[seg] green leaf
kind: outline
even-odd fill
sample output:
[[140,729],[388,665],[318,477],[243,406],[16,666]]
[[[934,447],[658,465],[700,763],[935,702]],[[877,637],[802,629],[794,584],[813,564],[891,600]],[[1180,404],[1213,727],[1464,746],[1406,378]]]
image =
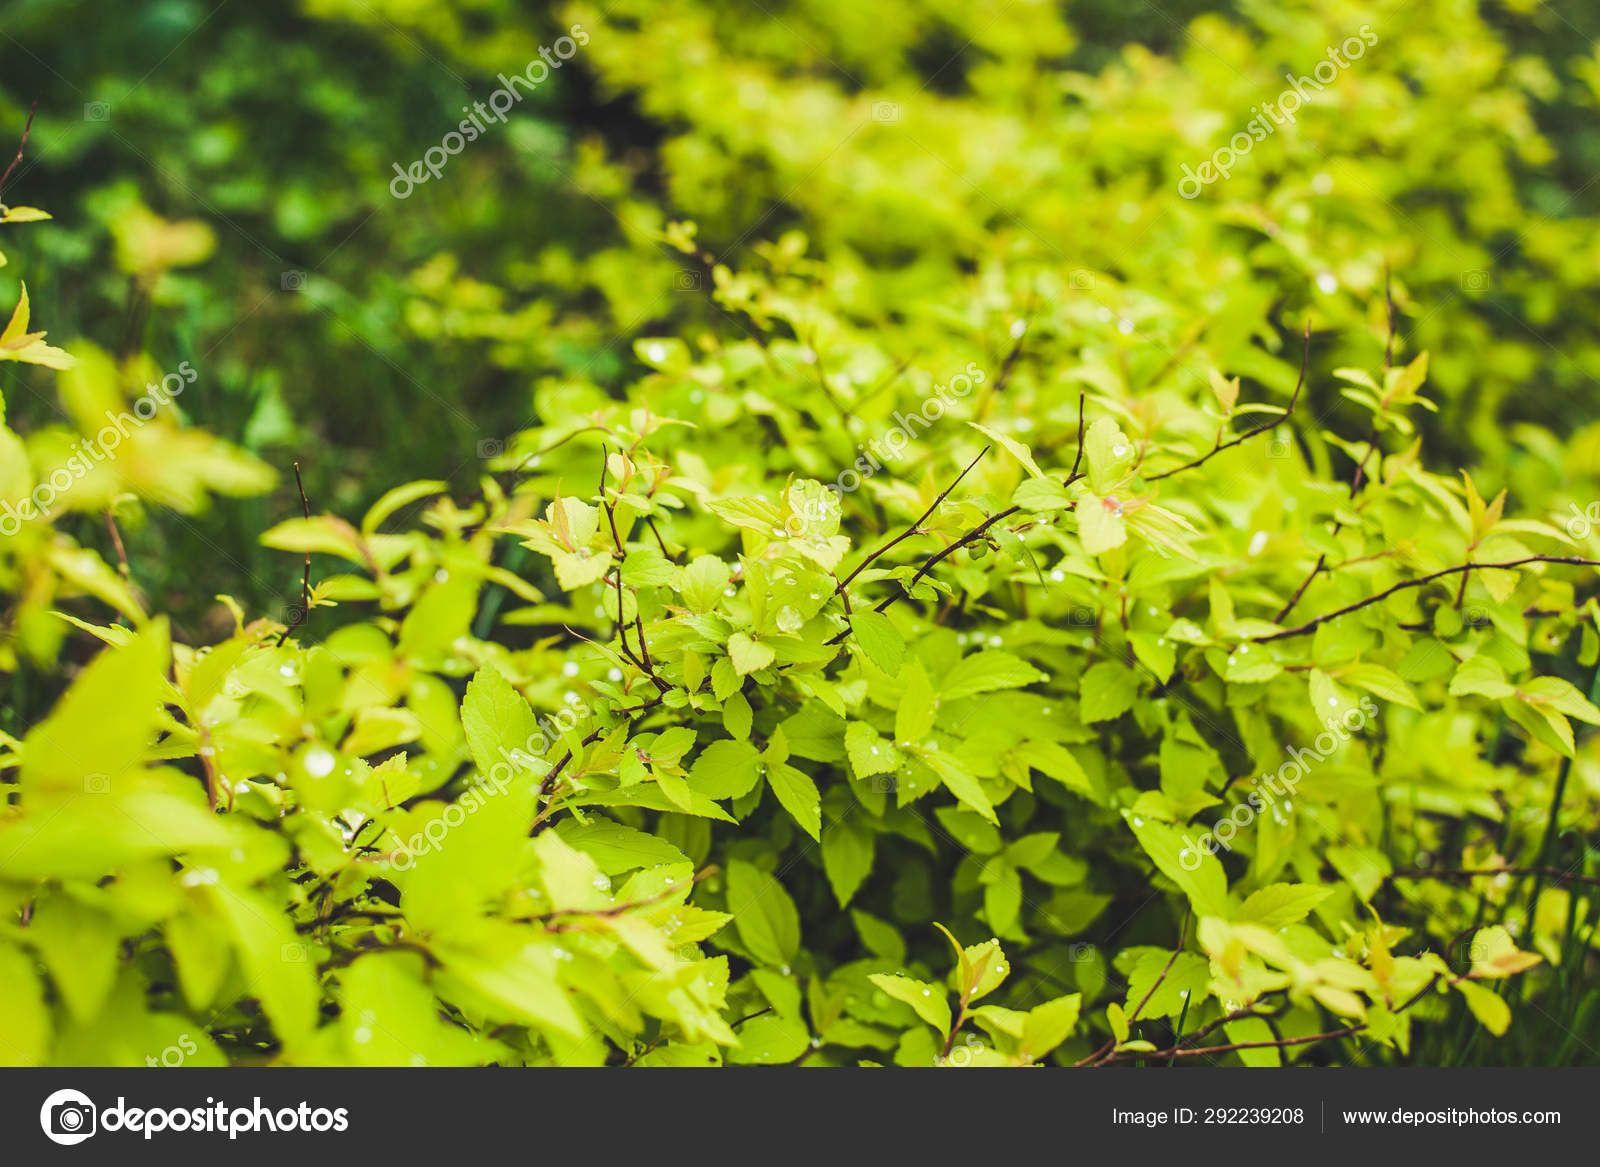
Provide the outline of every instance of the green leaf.
[[1129,824],[1140,844],[1161,872],[1181,889],[1188,898],[1197,916],[1228,917],[1226,876],[1217,858],[1170,826],[1125,813]]
[[637,868],[690,863],[688,858],[676,847],[662,838],[608,819],[597,817],[586,823],[567,820],[558,824],[557,833],[571,846],[589,855],[605,875],[614,876]]
[[809,775],[786,763],[779,763],[767,767],[767,781],[779,801],[801,827],[814,839],[821,841],[821,828],[820,795],[814,781]]
[[1506,680],[1503,668],[1493,658],[1483,655],[1477,655],[1466,660],[1456,669],[1449,686],[1449,694],[1454,695],[1475,694],[1494,699],[1512,697],[1516,690]]
[[1368,901],[1392,870],[1392,865],[1387,857],[1381,852],[1369,847],[1335,846],[1327,850],[1327,860],[1355,889],[1363,901]]
[[481,774],[488,775],[497,763],[503,768],[523,764],[522,760],[542,757],[543,733],[528,703],[496,668],[489,667],[479,670],[468,684],[461,708],[462,724],[474,763]]
[[[723,700],[723,724],[728,733],[736,740],[749,739],[753,725],[753,711],[747,698],[740,692],[733,692]],[[725,660],[717,662],[721,664],[729,663]]]
[[1516,698],[1502,701],[1501,707],[1507,715],[1532,737],[1566,757],[1574,757],[1574,739],[1570,725],[1565,717],[1549,706],[1529,700],[1525,694],[1519,693]]
[[842,821],[826,823],[822,829],[822,853],[824,869],[840,907],[846,907],[871,871],[874,855],[875,833],[847,819]]
[[1012,495],[1012,504],[1033,512],[1049,512],[1063,509],[1072,505],[1072,497],[1060,483],[1054,480],[1029,477],[1022,481]]
[[689,769],[688,781],[691,788],[709,798],[718,800],[741,797],[751,791],[760,780],[760,753],[746,740],[718,740],[704,747]]
[[950,1029],[952,1018],[949,1002],[942,988],[903,975],[870,974],[869,979],[889,996],[910,1006],[921,1019],[933,1028],[940,1037],[946,1036]]
[[1518,974],[1539,963],[1541,959],[1538,955],[1518,950],[1508,930],[1498,925],[1477,931],[1470,948],[1472,963],[1472,975],[1479,978],[1498,979]]
[[1236,922],[1258,924],[1269,929],[1278,929],[1297,923],[1308,916],[1315,907],[1333,894],[1333,888],[1300,884],[1276,883],[1257,890],[1248,897],[1235,917]]
[[1509,1026],[1511,1018],[1510,1010],[1505,1000],[1491,989],[1468,980],[1461,980],[1455,986],[1476,1018],[1492,1034],[1498,1037],[1504,1034]]
[[1536,701],[1572,718],[1591,724],[1600,724],[1600,710],[1579,692],[1575,686],[1561,678],[1550,676],[1542,676],[1530,680],[1521,687],[1524,693]]
[[1164,684],[1169,680],[1176,665],[1176,645],[1167,638],[1151,632],[1135,630],[1128,633],[1128,639],[1138,660],[1155,675],[1158,681]]
[[1081,720],[1087,724],[1115,719],[1132,708],[1137,692],[1137,677],[1132,671],[1117,661],[1105,661],[1093,666],[1085,672],[1079,683]]
[[803,1021],[796,1017],[787,1017],[772,1013],[749,1019],[738,1028],[739,1044],[727,1054],[730,1063],[753,1065],[778,1065],[792,1063],[811,1046],[811,1037]]
[[948,753],[942,752],[925,754],[924,761],[939,777],[944,786],[962,803],[992,823],[998,822],[992,802],[984,792],[976,776],[969,772],[962,763]]
[[754,958],[764,964],[779,967],[789,964],[799,952],[800,936],[799,915],[792,899],[776,879],[748,862],[735,859],[729,861],[727,869],[727,898],[741,942]]
[[852,909],[850,914],[862,941],[871,952],[894,965],[903,965],[905,957],[905,943],[894,926],[863,911]]
[[1107,1005],[1106,1014],[1108,1025],[1116,1042],[1120,1044],[1126,1042],[1129,1034],[1129,1025],[1124,1011],[1119,1004],[1113,1002]]
[[880,774],[892,773],[900,765],[900,754],[893,744],[882,737],[867,723],[857,721],[849,723],[845,732],[845,744],[852,770],[857,777],[863,779]]
[[1125,545],[1127,537],[1126,521],[1122,513],[1119,501],[1113,498],[1105,498],[1086,491],[1080,498],[1075,509],[1078,525],[1078,534],[1086,553],[1096,556]]
[[0,982],[6,986],[6,991],[0,995],[0,1032],[6,1039],[0,1043],[0,1066],[39,1066],[45,1063],[49,1053],[52,1025],[43,985],[31,959],[20,950],[8,944],[0,943]]
[[851,618],[851,626],[857,643],[878,668],[891,677],[899,673],[906,651],[905,642],[889,617],[869,609],[854,614]]
[[972,427],[1000,445],[1021,462],[1031,476],[1036,479],[1048,479],[1046,475],[1037,465],[1028,446],[976,422],[968,422]]
[[1037,1060],[1048,1054],[1070,1036],[1078,1021],[1083,995],[1075,993],[1048,1001],[1029,1010],[1024,1021],[1020,1044],[1021,1052],[1030,1059]]
[[1135,448],[1113,418],[1101,417],[1088,427],[1085,442],[1085,449],[1090,487],[1095,494],[1104,496],[1117,486],[1127,475],[1135,456]]
[[1020,658],[1000,650],[984,650],[963,658],[951,668],[939,685],[941,700],[951,701],[985,692],[1022,687],[1043,680],[1045,675]]
[[730,638],[727,644],[729,655],[737,672],[743,676],[764,668],[772,664],[775,659],[775,651],[770,645],[742,632],[736,632]]
[[1207,993],[1211,975],[1209,960],[1192,952],[1173,952],[1157,948],[1143,948],[1130,972],[1125,1003],[1130,1013],[1143,1002],[1143,1007],[1138,1014],[1140,1021],[1179,1016],[1185,1008],[1196,1009]]
[[47,718],[34,725],[24,738],[20,779],[23,789],[38,792],[48,789],[80,797],[86,790],[118,792],[118,777],[141,760],[156,731],[158,715],[165,695],[160,687],[169,656],[166,622],[158,619],[125,645],[103,651],[84,669]]
[[93,1021],[110,993],[117,973],[119,936],[110,919],[65,897],[51,896],[38,905],[23,935],[38,951],[69,1012],[80,1022]]
[[1421,706],[1409,685],[1391,670],[1372,663],[1361,663],[1341,672],[1340,679],[1346,683],[1362,688],[1387,701],[1420,711]]
[[904,688],[897,708],[895,734],[897,740],[903,742],[917,742],[926,737],[933,727],[935,718],[934,693],[927,673],[920,661],[914,660],[903,669]]

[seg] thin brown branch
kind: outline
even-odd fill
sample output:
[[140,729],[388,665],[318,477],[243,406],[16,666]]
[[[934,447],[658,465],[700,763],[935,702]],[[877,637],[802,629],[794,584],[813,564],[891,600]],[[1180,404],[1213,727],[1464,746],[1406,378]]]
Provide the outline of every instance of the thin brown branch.
[[887,542],[869,555],[836,586],[835,594],[843,593],[857,576],[879,558],[905,539],[920,532],[921,525],[935,512],[955,488],[987,453],[991,447],[986,445],[946,489],[941,492],[929,507],[905,531]]
[[1275,427],[1293,414],[1306,381],[1310,348],[1310,326],[1309,319],[1305,327],[1303,353],[1299,376],[1290,403],[1283,412],[1227,442],[1217,442],[1210,451],[1201,456],[1175,468],[1158,474],[1146,476],[1146,481],[1157,481],[1200,466],[1213,457]]
[[131,571],[125,547],[112,510],[108,507],[105,513],[105,522],[115,550],[119,565],[119,572],[125,583],[131,587],[132,583]]
[[[31,105],[19,146],[15,156],[4,172],[0,177],[0,195],[3,195],[5,185],[18,165],[22,160],[31,129],[32,122],[37,108],[37,98]],[[0,203],[0,208],[5,204]]]
[[[281,647],[293,632],[305,622],[308,617],[311,606],[310,572],[311,568],[311,553],[308,549],[305,555],[302,582],[302,604],[297,615],[280,636],[277,643]],[[311,518],[310,504],[304,489],[299,462],[293,463],[297,485],[302,502],[304,516],[308,522]]]
[[1549,556],[1535,555],[1512,561],[1489,563],[1468,563],[1448,568],[1414,579],[1400,582],[1374,595],[1318,617],[1296,627],[1270,634],[1248,638],[1253,642],[1264,643],[1309,634],[1322,625],[1338,618],[1379,602],[1401,591],[1424,586],[1437,580],[1463,572],[1485,569],[1506,570],[1534,563],[1544,563],[1600,567],[1600,561],[1573,556]]
[[[1320,1033],[1292,1038],[1281,1038],[1269,1041],[1239,1042],[1203,1047],[1179,1043],[1166,1049],[1155,1051],[1133,1051],[1109,1056],[1092,1064],[1096,1066],[1143,1058],[1152,1059],[1201,1056],[1206,1056],[1248,1049],[1281,1049],[1352,1036],[1366,1030],[1369,1026],[1364,1022]],[[1418,992],[1393,1011],[1395,1015],[1405,1012],[1431,992],[1441,977],[1437,972]],[[1191,1036],[1196,1039],[1215,1028],[1214,1025]],[[1471,975],[1453,978],[1451,983],[1470,978]]]
[[1080,478],[1080,467],[1084,452],[1085,440],[1085,414],[1086,394],[1080,392],[1078,408],[1077,449],[1071,471],[1064,485],[1069,485]]
[[1002,363],[1001,368],[991,389],[991,394],[997,396],[1004,390],[1013,372],[1021,353],[1029,331],[1030,322],[1025,320],[1021,332],[1016,334],[1014,343]]

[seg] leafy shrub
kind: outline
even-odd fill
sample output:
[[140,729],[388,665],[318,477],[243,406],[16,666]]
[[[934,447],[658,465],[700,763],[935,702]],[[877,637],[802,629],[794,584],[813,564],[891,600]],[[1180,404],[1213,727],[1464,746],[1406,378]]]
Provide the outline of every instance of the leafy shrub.
[[[656,9],[567,13],[595,29],[583,59],[610,110],[634,102],[657,134],[648,159],[593,139],[571,147],[568,207],[530,243],[536,200],[504,219],[489,146],[341,259],[345,279],[397,254],[410,270],[354,291],[312,284],[292,317],[221,299],[193,269],[237,241],[112,182],[85,209],[109,226],[104,256],[11,207],[0,227],[70,276],[79,257],[97,309],[131,287],[132,343],[67,343],[51,300],[20,301],[0,345],[23,390],[59,384],[61,409],[0,412],[0,666],[10,678],[0,820],[0,1059],[36,1063],[842,1065],[1545,1061],[1582,1060],[1595,1025],[1597,764],[1596,633],[1593,432],[1545,428],[1591,406],[1587,219],[1531,218],[1525,169],[1549,156],[1533,120],[1554,85],[1544,62],[1513,56],[1471,5],[1441,4],[1375,23],[1380,45],[1315,107],[1199,200],[1177,191],[1179,165],[1207,157],[1241,113],[1374,14],[1352,4],[1241,5],[1237,18],[1201,17],[1176,60],[1133,46],[1080,71],[1074,34],[1047,5],[1007,21],[897,4],[815,7],[797,36],[710,3]],[[315,0],[306,19],[431,38],[462,68],[490,74],[534,44],[494,2],[467,21],[445,7]],[[323,372],[368,337],[445,395],[447,420],[368,382],[316,415]],[[321,208],[296,168],[274,207],[286,236],[338,243],[368,197],[352,187]],[[497,389],[493,437],[462,475],[461,388]],[[185,141],[186,180],[240,160],[236,126]],[[279,475],[258,455],[294,438],[325,453]],[[441,252],[427,216],[465,196],[452,251]],[[359,85],[341,62],[315,104],[341,110]],[[227,535],[272,508],[257,535],[270,570]],[[279,172],[252,156],[235,212]],[[226,35],[230,62],[256,57],[253,27]],[[185,367],[191,327],[225,351]],[[283,344],[284,319],[320,321],[310,343]],[[502,149],[528,172],[527,128]],[[1437,68],[1442,42],[1472,67]]]
[[[1592,957],[1591,902],[1541,882],[1561,830],[1593,828],[1593,799],[1563,803],[1576,747],[1570,719],[1600,724],[1600,711],[1559,672],[1600,660],[1593,601],[1575,595],[1593,561],[1551,522],[1505,517],[1506,497],[1425,469],[1410,417],[1428,407],[1426,357],[1339,372],[1371,435],[1351,443],[1299,413],[1314,335],[1307,324],[1296,385],[1277,401],[1214,369],[1203,397],[1170,386],[1079,394],[1071,404],[952,351],[936,384],[845,327],[791,238],[772,277],[713,268],[717,303],[753,321],[752,338],[644,338],[637,355],[654,369],[624,404],[553,385],[543,412],[567,420],[522,433],[476,497],[458,503],[430,480],[394,488],[355,524],[309,511],[264,533],[265,545],[305,558],[305,607],[279,620],[247,617],[209,646],[178,644],[128,580],[36,518],[5,539],[4,568],[22,628],[65,623],[106,643],[46,717],[4,742],[14,779],[0,838],[8,1058],[21,1062],[135,1062],[191,1041],[197,1061],[378,1064],[743,1062],[1020,1064],[1229,1054],[1262,1065],[1348,1040],[1366,1056],[1409,1056],[1418,1025],[1448,1025],[1456,997],[1494,1035],[1511,1022],[1500,982],[1520,974],[1549,997]],[[249,459],[162,419],[53,507],[101,509],[120,491],[167,503],[266,484]],[[86,352],[62,387],[84,434],[141,368]],[[7,463],[15,498],[46,482],[63,437],[44,431]],[[58,367],[75,362],[30,329],[25,303],[5,336],[9,357]],[[55,614],[77,592],[120,611],[113,625]],[[1347,480],[1303,450],[1345,449],[1356,469]],[[668,238],[695,255],[690,224]]]

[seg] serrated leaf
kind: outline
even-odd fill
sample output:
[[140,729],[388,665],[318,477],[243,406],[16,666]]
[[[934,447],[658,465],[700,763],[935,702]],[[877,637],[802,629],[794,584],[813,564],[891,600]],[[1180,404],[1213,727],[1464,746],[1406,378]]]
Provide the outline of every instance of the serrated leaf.
[[770,645],[743,632],[735,632],[728,641],[728,652],[736,671],[742,676],[746,675],[771,665],[775,659],[775,651]]
[[800,941],[799,916],[793,901],[777,879],[748,862],[732,858],[727,866],[727,898],[741,942],[751,955],[764,964],[779,967],[789,964],[798,953]]
[[751,743],[741,740],[718,740],[704,747],[689,768],[688,783],[691,788],[709,798],[718,800],[742,797],[755,787],[760,778],[760,754]]
[[851,621],[851,627],[856,641],[872,662],[887,675],[893,677],[899,673],[906,651],[905,642],[889,617],[870,609],[853,614]]
[[809,775],[785,762],[767,767],[767,782],[779,801],[801,827],[815,840],[821,841],[821,822],[820,797],[817,787]]

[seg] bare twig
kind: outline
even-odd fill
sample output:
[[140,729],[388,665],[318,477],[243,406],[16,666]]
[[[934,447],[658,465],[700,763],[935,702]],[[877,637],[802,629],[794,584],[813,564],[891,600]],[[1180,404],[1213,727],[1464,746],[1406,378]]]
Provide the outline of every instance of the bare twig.
[[[3,195],[5,184],[17,166],[21,162],[31,129],[31,125],[37,108],[37,99],[31,106],[20,143],[15,156],[4,172],[0,177],[0,195]],[[5,206],[1,202],[0,207]]]
[[1220,438],[1210,451],[1201,456],[1175,468],[1158,474],[1146,476],[1146,481],[1157,481],[1199,466],[1218,454],[1272,429],[1293,414],[1306,380],[1309,359],[1310,341],[1310,325],[1309,320],[1305,327],[1303,355],[1298,379],[1288,407],[1281,413],[1227,442],[1221,442]]
[[[1325,552],[1320,554],[1312,569],[1277,614],[1273,622],[1282,623],[1293,610],[1314,580],[1327,569],[1327,556]],[[1393,299],[1389,269],[1385,268],[1385,296],[1388,324],[1384,363],[1385,375],[1392,366],[1397,317]],[[1366,447],[1349,484],[1347,497],[1354,499],[1360,489],[1367,464],[1377,449],[1378,427],[1375,419],[1366,439]],[[1344,526],[1343,521],[1336,521],[1331,534],[1337,536]],[[1462,583],[1463,595],[1466,581],[1464,577]]]
[[986,445],[961,473],[906,530],[870,554],[836,586],[836,594],[843,593],[855,578],[875,561],[903,540],[914,534],[920,533],[921,524],[931,516],[988,451],[991,447]]
[[131,572],[125,547],[112,511],[109,506],[104,515],[107,528],[112,540],[119,564],[119,572],[125,582],[131,586],[132,582]]
[[1364,599],[1318,617],[1296,627],[1265,635],[1248,638],[1254,642],[1269,642],[1305,635],[1328,622],[1381,601],[1401,591],[1424,586],[1439,579],[1460,573],[1483,569],[1506,570],[1534,563],[1545,563],[1600,567],[1600,561],[1573,556],[1549,556],[1535,555],[1512,561],[1492,563],[1467,563],[1444,569],[1415,579],[1403,581]]
[[[1352,1036],[1366,1030],[1369,1026],[1364,1022],[1320,1033],[1292,1038],[1281,1038],[1270,1041],[1238,1042],[1204,1047],[1180,1043],[1163,1050],[1151,1051],[1132,1051],[1108,1056],[1092,1064],[1096,1066],[1143,1058],[1150,1059],[1207,1056],[1247,1049],[1280,1049]],[[1419,991],[1392,1012],[1396,1015],[1405,1012],[1431,992],[1441,978],[1437,972]],[[1192,1035],[1191,1041],[1196,1040],[1221,1024],[1235,1018],[1231,1016]],[[1452,978],[1451,983],[1472,978],[1468,975]]]
[[[277,642],[279,646],[283,645],[291,634],[307,620],[311,606],[310,572],[311,568],[311,553],[308,549],[305,554],[302,583],[302,604],[298,615],[284,630]],[[304,517],[309,521],[312,515],[301,476],[300,464],[296,460],[294,467],[296,480],[302,502]]]

